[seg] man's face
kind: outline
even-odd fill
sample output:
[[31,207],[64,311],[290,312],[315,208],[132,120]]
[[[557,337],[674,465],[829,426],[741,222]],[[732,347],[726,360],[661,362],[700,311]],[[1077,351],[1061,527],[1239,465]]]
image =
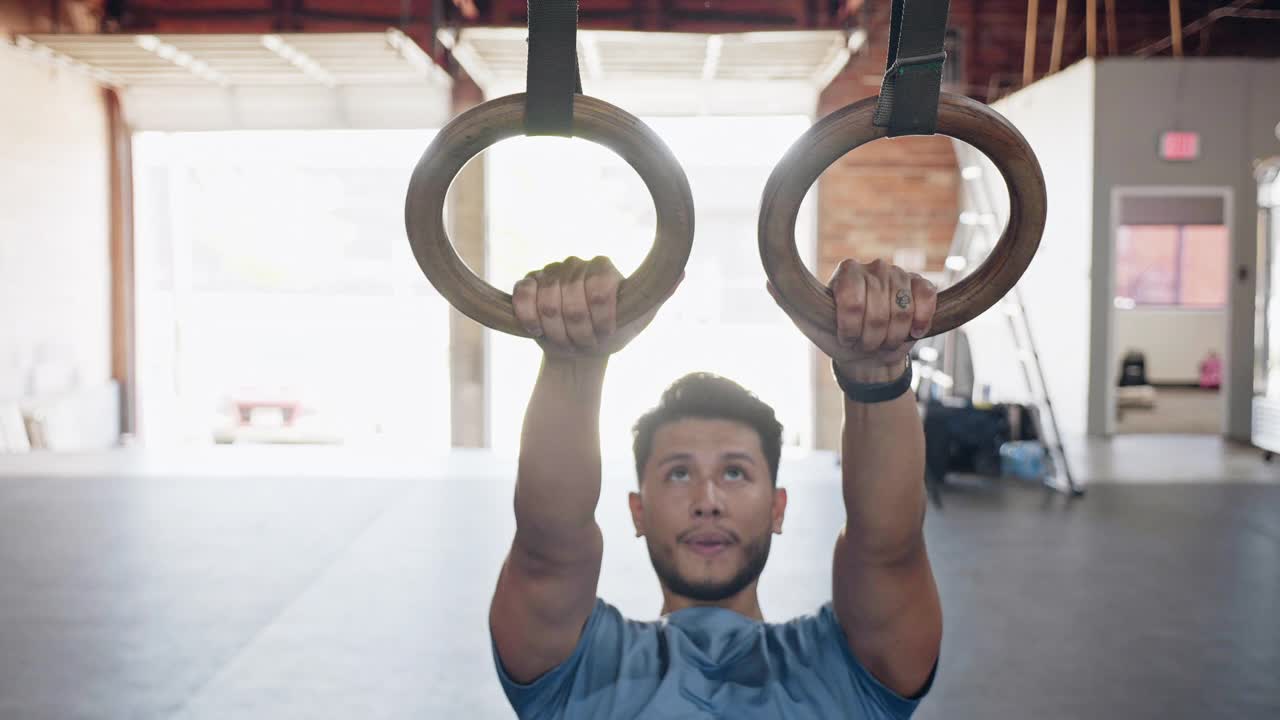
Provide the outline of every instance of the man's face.
[[733,596],[751,584],[761,573],[768,555],[772,532],[780,532],[786,503],[786,490],[775,490],[758,434],[751,426],[728,420],[689,418],[661,425],[654,434],[651,453],[643,466],[639,493],[631,493],[630,504],[637,532],[645,536],[651,559],[659,577],[671,593],[702,602],[718,602]]

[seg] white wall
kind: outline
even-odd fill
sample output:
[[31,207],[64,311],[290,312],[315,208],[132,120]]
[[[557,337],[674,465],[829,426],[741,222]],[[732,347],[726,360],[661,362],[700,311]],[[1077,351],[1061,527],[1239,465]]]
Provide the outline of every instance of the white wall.
[[0,44],[0,83],[5,101],[0,117],[0,399],[25,395],[34,383],[50,391],[74,380],[82,386],[97,386],[110,380],[110,306],[108,133],[100,88],[76,73],[37,63],[5,44]]
[[[1100,435],[1109,431],[1110,405],[1108,399],[1115,369],[1099,367],[1115,357],[1110,344],[1113,255],[1111,238],[1112,194],[1117,187],[1225,188],[1232,192],[1228,219],[1233,231],[1230,264],[1233,277],[1228,296],[1229,346],[1224,354],[1224,392],[1228,397],[1227,434],[1235,440],[1250,440],[1257,224],[1256,185],[1252,175],[1254,162],[1280,153],[1275,127],[1280,121],[1280,92],[1276,92],[1280,60],[1117,58],[1097,63],[1093,204],[1094,255],[1092,337],[1094,373],[1090,386],[1089,432]],[[1174,163],[1160,160],[1156,152],[1159,132],[1176,129],[1200,132],[1202,156],[1194,162]]]
[[1081,438],[1086,428],[1089,346],[1091,207],[1093,100],[1094,64],[1086,61],[1041,81],[994,104],[1023,134],[1038,156],[1046,181],[1049,201],[1046,227],[1038,253],[1019,284],[1063,439]]
[[1219,310],[1204,310],[1133,309],[1116,311],[1114,318],[1115,341],[1112,354],[1111,375],[1113,380],[1118,377],[1123,356],[1130,349],[1141,350],[1145,355],[1148,380],[1154,383],[1192,383],[1198,381],[1200,363],[1211,350],[1223,356],[1227,329],[1227,314]]

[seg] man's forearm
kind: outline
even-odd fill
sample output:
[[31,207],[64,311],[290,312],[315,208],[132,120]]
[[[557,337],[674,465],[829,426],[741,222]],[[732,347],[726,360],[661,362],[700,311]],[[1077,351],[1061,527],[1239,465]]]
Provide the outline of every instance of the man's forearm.
[[844,398],[843,462],[843,492],[848,518],[845,540],[852,544],[851,549],[877,557],[895,558],[915,550],[922,540],[922,523],[925,506],[923,481],[924,463],[924,438],[922,426],[913,395],[907,393],[897,399],[883,403],[863,404]]
[[563,549],[571,552],[572,548],[562,546],[592,524],[600,494],[601,470],[599,439],[600,396],[607,362],[606,357],[570,360],[544,360],[526,413],[522,435],[515,498],[518,537],[538,546],[529,550]]

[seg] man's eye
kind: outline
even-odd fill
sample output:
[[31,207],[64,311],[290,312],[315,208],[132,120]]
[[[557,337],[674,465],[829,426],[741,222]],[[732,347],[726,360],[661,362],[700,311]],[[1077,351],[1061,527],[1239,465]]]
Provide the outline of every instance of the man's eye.
[[668,479],[672,481],[681,482],[688,480],[688,473],[686,468],[679,467],[671,470],[668,475]]
[[737,467],[728,467],[725,472],[725,478],[729,480],[740,480],[745,479],[746,476],[742,469]]

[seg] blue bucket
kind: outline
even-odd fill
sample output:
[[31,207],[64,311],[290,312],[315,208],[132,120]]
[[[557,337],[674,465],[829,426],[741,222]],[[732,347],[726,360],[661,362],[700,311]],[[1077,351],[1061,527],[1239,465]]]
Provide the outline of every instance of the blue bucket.
[[1001,467],[1003,476],[1010,476],[1030,480],[1042,480],[1045,475],[1045,447],[1038,441],[1015,441],[1002,444],[999,451],[1001,459]]

